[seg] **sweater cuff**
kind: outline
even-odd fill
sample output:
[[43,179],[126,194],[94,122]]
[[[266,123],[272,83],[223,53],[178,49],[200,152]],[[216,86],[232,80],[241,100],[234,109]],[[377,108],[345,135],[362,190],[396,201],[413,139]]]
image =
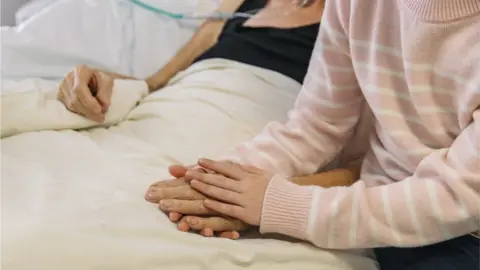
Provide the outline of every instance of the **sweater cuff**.
[[271,180],[267,189],[264,200],[261,219],[260,228],[260,233],[276,233],[291,236],[303,240],[307,240],[308,223],[314,189],[310,186],[299,186],[285,179],[280,176],[276,175]]

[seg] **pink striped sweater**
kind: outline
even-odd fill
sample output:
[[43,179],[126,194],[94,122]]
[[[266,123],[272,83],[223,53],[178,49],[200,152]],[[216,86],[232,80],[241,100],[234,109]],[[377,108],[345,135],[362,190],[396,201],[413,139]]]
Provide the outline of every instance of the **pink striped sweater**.
[[[303,88],[286,124],[271,123],[251,141],[240,146],[227,157],[236,162],[252,164],[276,174],[269,186],[265,196],[260,229],[264,233],[280,233],[307,240],[320,247],[337,249],[391,246],[419,246],[438,242],[479,230],[480,208],[480,0],[333,0],[327,2],[316,46]],[[360,180],[351,187],[324,188],[297,186],[286,180],[292,176],[310,174],[333,159],[353,136],[362,109],[368,105],[374,114],[374,125]]]

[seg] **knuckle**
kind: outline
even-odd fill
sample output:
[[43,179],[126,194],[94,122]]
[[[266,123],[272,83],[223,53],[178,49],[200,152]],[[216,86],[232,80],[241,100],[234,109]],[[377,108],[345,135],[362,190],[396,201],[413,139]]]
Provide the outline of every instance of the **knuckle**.
[[200,200],[205,199],[205,196],[202,196],[204,195],[192,189],[192,191],[194,194],[192,198],[192,199],[196,200]]
[[182,186],[187,185],[187,182],[186,182],[184,177],[180,177],[182,178],[178,178],[167,181],[173,185]]
[[225,218],[221,218],[219,221],[219,222],[221,226],[221,230],[229,230],[232,226],[233,225],[231,221]]
[[171,199],[167,200],[168,209],[172,211],[183,210],[181,209],[185,208],[184,204],[175,200],[169,200]]
[[153,193],[155,197],[159,199],[165,199],[164,196],[165,198],[163,190],[159,188],[154,188],[156,189],[152,189],[152,195]]
[[203,204],[203,201],[195,201],[194,208],[195,208],[195,212],[199,213],[200,214],[206,212],[207,212],[207,211]]
[[167,186],[167,184],[163,182],[167,182],[165,181],[158,181],[154,183],[150,186],[153,187],[162,188]]
[[190,200],[194,200],[197,195],[197,192],[190,188],[186,191],[185,196],[186,198]]

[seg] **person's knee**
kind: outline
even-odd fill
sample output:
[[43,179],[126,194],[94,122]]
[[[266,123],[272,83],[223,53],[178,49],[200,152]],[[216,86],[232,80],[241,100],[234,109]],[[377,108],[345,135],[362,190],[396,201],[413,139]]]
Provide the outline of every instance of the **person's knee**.
[[480,240],[473,236],[469,235],[457,238],[430,246],[414,248],[380,248],[375,250],[375,254],[381,270],[455,270],[459,269],[466,270],[478,270],[480,263],[479,256],[480,250],[479,246]]

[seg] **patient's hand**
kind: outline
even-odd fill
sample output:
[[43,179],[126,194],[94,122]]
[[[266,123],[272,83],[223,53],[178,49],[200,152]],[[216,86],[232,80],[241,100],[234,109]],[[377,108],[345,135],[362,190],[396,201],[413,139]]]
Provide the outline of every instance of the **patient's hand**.
[[106,113],[110,105],[113,85],[113,78],[108,74],[104,72],[90,68],[84,65],[81,65],[76,67],[73,71],[69,72],[61,83],[59,88],[58,99],[64,103],[68,110],[84,116],[96,122],[104,122]]
[[[199,231],[201,235],[208,236],[213,236],[216,231],[220,237],[235,239],[239,237],[238,231],[242,231],[250,227],[248,225],[238,220],[222,217],[217,213],[205,207],[203,203],[205,196],[197,191],[191,188],[187,181],[183,177],[188,168],[181,166],[171,166],[169,169],[171,175],[178,178],[171,180],[158,181],[152,184],[148,190],[146,196],[146,200],[153,203],[158,203],[160,209],[168,214],[171,221],[178,222],[178,228],[182,231],[191,231],[189,230]],[[182,217],[184,215],[188,216]]]

